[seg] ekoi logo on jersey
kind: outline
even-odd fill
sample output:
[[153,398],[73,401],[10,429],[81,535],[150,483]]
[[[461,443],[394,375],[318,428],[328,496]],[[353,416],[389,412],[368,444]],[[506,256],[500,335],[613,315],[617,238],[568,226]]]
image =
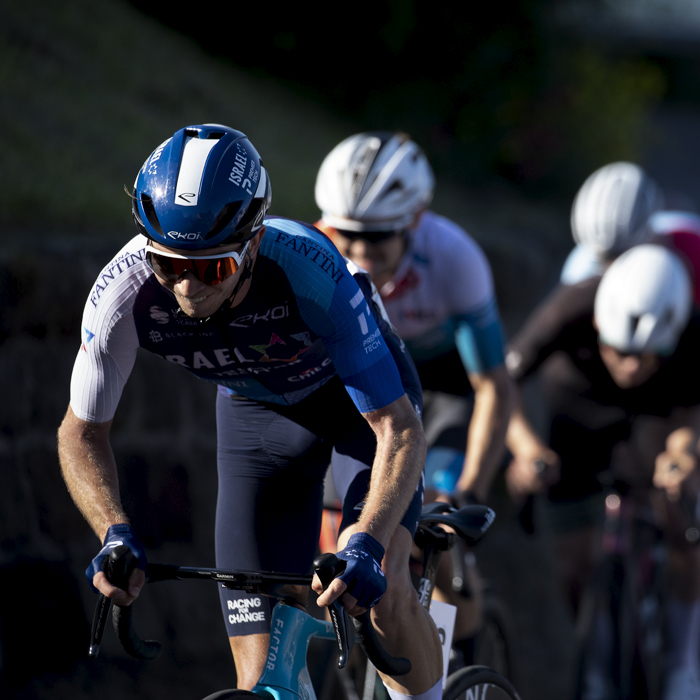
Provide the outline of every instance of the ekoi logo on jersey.
[[87,352],[87,345],[92,341],[95,336],[90,330],[84,327],[83,330],[85,334],[85,339],[81,345],[81,350]]

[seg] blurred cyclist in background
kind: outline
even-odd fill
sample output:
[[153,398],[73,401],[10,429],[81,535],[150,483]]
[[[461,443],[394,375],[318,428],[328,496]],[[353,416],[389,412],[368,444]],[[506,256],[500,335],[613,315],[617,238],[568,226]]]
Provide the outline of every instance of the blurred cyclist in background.
[[[422,149],[403,133],[372,132],[353,135],[336,146],[325,158],[318,173],[315,196],[323,218],[315,225],[327,234],[346,258],[368,271],[378,289],[389,318],[415,361],[424,391],[424,424],[429,449],[426,464],[426,499],[430,490],[451,493],[458,504],[485,501],[493,478],[502,459],[511,403],[511,382],[504,364],[503,336],[489,263],[477,243],[458,225],[428,209],[433,196],[434,176]],[[459,615],[454,639],[470,635],[469,616]],[[452,604],[463,604],[447,594]]]
[[[603,511],[599,473],[610,469],[623,482],[651,490],[652,483],[669,494],[660,504],[670,553],[669,626],[670,653],[667,698],[700,698],[698,675],[700,628],[700,552],[669,526],[675,520],[682,522],[678,495],[683,489],[697,499],[696,432],[700,422],[700,315],[693,313],[691,279],[684,262],[674,253],[662,245],[641,244],[618,256],[604,274],[570,286],[560,284],[530,317],[511,345],[506,361],[511,375],[520,382],[538,370],[547,404],[549,435],[538,436],[519,408],[513,413],[507,441],[514,458],[506,474],[511,491],[524,493],[548,489],[548,513],[554,533],[557,558],[564,589],[574,612],[598,557]],[[610,697],[591,677],[586,697]],[[546,468],[534,469],[535,462]]]
[[664,198],[657,184],[637,165],[626,162],[615,162],[598,169],[587,178],[575,198],[571,214],[571,227],[576,246],[569,254],[561,272],[560,282],[571,285],[600,274],[622,252],[639,243],[652,241],[662,244],[680,254],[689,267],[694,280],[694,303],[700,306],[700,216],[688,211],[662,210]]
[[586,179],[576,196],[572,207],[571,218],[572,233],[576,245],[565,261],[560,278],[563,284],[573,284],[602,273],[607,265],[620,254],[635,244],[644,242],[649,239],[651,232],[647,226],[648,218],[663,207],[663,199],[661,190],[639,165],[627,162],[614,162],[597,170]]

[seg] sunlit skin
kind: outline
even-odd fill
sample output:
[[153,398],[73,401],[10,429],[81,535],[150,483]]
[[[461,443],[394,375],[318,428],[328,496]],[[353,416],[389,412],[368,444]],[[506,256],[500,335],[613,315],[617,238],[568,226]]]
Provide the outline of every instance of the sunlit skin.
[[651,353],[631,354],[622,353],[610,346],[599,342],[599,349],[601,358],[612,378],[619,388],[626,389],[637,388],[644,384],[657,372],[661,365],[661,358],[657,355]]
[[350,238],[334,230],[331,238],[341,254],[369,273],[375,284],[379,289],[393,278],[403,257],[405,250],[405,239],[400,231],[389,238],[377,243],[373,243],[361,238]]
[[[208,285],[200,281],[191,272],[185,272],[175,283],[171,283],[156,275],[158,282],[173,293],[179,306],[186,315],[192,318],[206,318],[219,309],[232,293],[245,266],[245,259],[236,273],[218,285]],[[185,252],[164,246],[152,240],[151,244],[154,249],[172,252],[194,258],[199,256],[214,255],[232,251],[240,252],[245,244],[241,243]],[[265,230],[264,226],[249,243],[247,254],[247,261],[253,266]],[[244,300],[250,287],[251,281],[249,278],[243,285],[230,306],[235,307]]]

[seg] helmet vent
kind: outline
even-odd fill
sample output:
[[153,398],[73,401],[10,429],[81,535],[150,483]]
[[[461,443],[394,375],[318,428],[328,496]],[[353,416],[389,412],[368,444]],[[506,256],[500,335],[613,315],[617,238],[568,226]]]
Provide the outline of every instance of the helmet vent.
[[641,316],[630,316],[630,336],[633,338],[636,334],[639,323]]
[[242,205],[242,201],[240,199],[239,201],[231,202],[224,206],[214,222],[211,228],[204,238],[208,239],[220,233],[231,221],[237,213]]
[[152,227],[161,235],[163,235],[163,231],[158,219],[152,199],[147,194],[141,194],[141,202],[147,218]]

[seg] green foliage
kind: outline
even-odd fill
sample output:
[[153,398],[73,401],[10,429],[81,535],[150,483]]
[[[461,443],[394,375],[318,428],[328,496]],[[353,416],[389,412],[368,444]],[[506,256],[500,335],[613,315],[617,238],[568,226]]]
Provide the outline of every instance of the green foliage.
[[354,127],[334,121],[273,84],[212,59],[190,41],[143,16],[120,0],[73,0],[69,3],[52,0],[5,0],[0,5],[0,177],[0,222],[3,230],[32,227],[54,231],[134,231],[124,185],[130,188],[141,165],[154,148],[183,125],[201,122],[227,123],[246,132],[265,158],[273,184],[273,212],[313,220],[317,213],[312,197],[316,171],[325,154]]
[[614,160],[640,160],[647,136],[649,111],[659,102],[665,91],[665,81],[662,73],[656,66],[642,59],[610,58],[589,48],[577,48],[562,56],[550,86],[532,100],[513,109],[512,126],[499,145],[498,157],[503,167],[518,170],[518,177],[527,181],[542,182],[550,188],[554,187],[553,180],[558,179],[558,189],[575,187],[594,169]]

